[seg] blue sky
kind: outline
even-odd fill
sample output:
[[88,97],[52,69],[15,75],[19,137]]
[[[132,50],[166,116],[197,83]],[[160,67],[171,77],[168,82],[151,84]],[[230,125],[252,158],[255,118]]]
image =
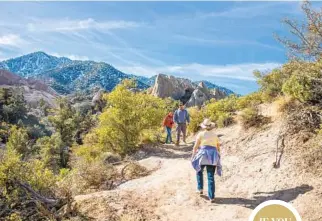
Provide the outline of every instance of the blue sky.
[[281,19],[288,17],[300,19],[302,15],[299,2],[94,2],[0,2],[0,61],[5,59],[40,50],[56,56],[64,56],[74,59],[102,61],[109,63],[123,72],[145,76],[150,76],[160,73],[171,74],[196,80],[208,80],[220,85],[225,86],[241,94],[245,94],[257,89],[256,82],[252,75],[253,69],[268,70],[279,66],[287,61],[285,48],[273,39],[273,33],[285,34],[285,27],[280,23]]

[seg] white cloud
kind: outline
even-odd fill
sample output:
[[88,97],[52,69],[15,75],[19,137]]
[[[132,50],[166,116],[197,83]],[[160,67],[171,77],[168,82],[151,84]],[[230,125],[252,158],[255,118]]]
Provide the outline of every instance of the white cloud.
[[32,32],[38,31],[57,32],[65,32],[85,30],[93,29],[106,31],[114,29],[123,29],[134,28],[140,26],[140,24],[135,22],[129,21],[118,20],[114,21],[104,21],[100,22],[90,18],[83,20],[73,20],[69,19],[55,20],[38,20],[34,22],[30,23],[27,24],[27,29]]
[[22,44],[24,41],[19,37],[21,36],[13,34],[10,34],[6,35],[0,36],[0,45],[11,46],[16,46]]
[[268,71],[280,66],[282,65],[278,63],[257,63],[243,64],[221,65],[206,65],[195,63],[181,65],[157,67],[147,66],[126,66],[116,67],[126,73],[128,73],[145,76],[152,76],[159,73],[169,74],[179,76],[185,77],[193,79],[202,79],[207,80],[207,77],[215,78],[213,77],[234,79],[238,80],[255,81],[255,79],[253,76],[253,70]]
[[287,2],[272,1],[274,2],[252,2],[248,5],[244,6],[244,4],[240,4],[243,6],[232,7],[225,11],[219,11],[207,13],[203,13],[199,14],[200,19],[201,18],[206,18],[217,17],[230,18],[228,19],[235,18],[239,19],[248,18],[246,19],[269,15],[273,12],[278,10],[282,12],[296,12],[298,11],[293,9],[295,4],[290,4],[286,1]]
[[88,60],[90,59],[86,56],[77,55],[73,54],[65,54],[53,53],[49,53],[52,55],[58,57],[64,57],[68,58],[72,60],[84,60],[82,61],[86,60]]
[[188,36],[180,35],[176,35],[173,37],[177,38],[182,41],[191,42],[195,44],[195,43],[202,44],[210,46],[219,45],[249,45],[262,47],[276,50],[283,51],[285,51],[283,49],[278,47],[267,44],[262,43],[257,41],[250,40],[236,39],[238,40],[230,39],[208,39],[197,37]]

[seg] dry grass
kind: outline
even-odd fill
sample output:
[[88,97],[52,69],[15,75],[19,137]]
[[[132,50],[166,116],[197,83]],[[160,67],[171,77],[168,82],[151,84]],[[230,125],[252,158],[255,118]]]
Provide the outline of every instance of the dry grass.
[[278,111],[284,114],[288,114],[293,112],[295,110],[300,106],[300,103],[296,100],[293,98],[285,96],[280,96],[282,97],[277,98],[277,100],[275,101],[278,107]]
[[154,208],[157,206],[153,202],[145,197],[139,196],[133,193],[129,193],[125,200],[126,204],[125,209],[120,217],[119,221],[142,221],[159,220],[159,218],[154,212]]
[[[75,210],[84,215],[73,218],[73,220],[92,220],[90,217],[93,217],[93,220],[99,220],[120,221],[146,221],[159,220],[159,218],[154,212],[156,205],[154,201],[144,196],[138,195],[134,192],[130,191],[120,192],[114,191],[104,193],[103,195],[92,196],[89,200],[89,198],[78,200],[74,203]],[[87,217],[89,219],[80,219],[83,217]]]
[[149,172],[146,167],[142,166],[139,164],[135,162],[131,162],[124,167],[121,172],[122,177],[126,180],[136,179],[137,178],[148,175]]
[[313,139],[312,139],[308,142],[306,144],[302,149],[301,154],[301,163],[302,163],[301,167],[305,169],[306,172],[311,173],[315,175],[321,176],[322,172],[322,135],[318,135]]

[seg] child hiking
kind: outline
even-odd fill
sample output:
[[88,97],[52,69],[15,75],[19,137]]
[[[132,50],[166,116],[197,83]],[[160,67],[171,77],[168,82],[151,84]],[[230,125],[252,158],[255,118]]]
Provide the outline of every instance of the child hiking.
[[171,134],[172,128],[174,124],[173,117],[173,113],[171,112],[169,112],[167,116],[164,118],[163,122],[163,126],[165,127],[167,134],[166,140],[165,143],[172,143],[172,136]]
[[203,171],[205,167],[207,171],[208,185],[208,195],[210,202],[214,202],[215,194],[215,172],[217,169],[217,175],[221,176],[222,172],[222,168],[220,158],[220,146],[219,139],[217,135],[213,129],[216,125],[206,118],[200,126],[205,130],[197,135],[195,144],[193,148],[193,152],[191,160],[193,168],[197,171],[197,193],[201,195],[203,194]]

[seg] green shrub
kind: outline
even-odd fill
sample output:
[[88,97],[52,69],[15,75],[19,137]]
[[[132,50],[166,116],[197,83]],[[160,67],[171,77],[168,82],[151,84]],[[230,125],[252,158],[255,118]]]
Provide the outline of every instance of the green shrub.
[[216,122],[218,126],[223,127],[230,125],[233,121],[233,115],[234,117],[236,110],[237,112],[237,107],[238,97],[234,95],[232,95],[228,97],[217,101],[208,103],[205,107],[204,110],[204,116],[211,119],[212,121]]
[[15,212],[16,213],[13,213],[9,215],[7,217],[6,216],[4,220],[7,221],[22,221],[23,220],[20,214]]
[[[94,143],[106,151],[119,153],[124,155],[136,149],[138,146],[142,132],[149,130],[157,130],[160,126],[163,119],[166,114],[166,103],[161,99],[147,94],[139,93],[135,93],[128,89],[134,86],[130,80],[125,80],[122,84],[118,85],[110,94],[104,96],[107,101],[107,109],[99,116],[99,126],[92,131],[97,139]],[[84,143],[85,147],[87,145],[85,141]]]
[[243,96],[239,97],[237,101],[237,109],[240,110],[241,110],[248,107],[258,106],[259,104],[263,103],[263,93],[259,92],[253,92],[253,93]]
[[94,145],[84,144],[80,146],[73,147],[74,152],[76,156],[84,158],[87,161],[92,162],[101,159],[104,153],[109,151],[101,145],[97,144]]
[[264,101],[271,101],[277,97],[281,96],[286,95],[290,96],[304,103],[308,102],[315,103],[321,103],[322,93],[322,83],[321,79],[322,75],[321,71],[322,67],[322,60],[319,60],[315,62],[297,61],[292,61],[284,65],[280,68],[274,69],[271,73],[265,74],[258,72],[254,72],[255,76],[258,78],[258,82],[261,87],[260,90]]
[[270,73],[268,74],[262,73],[258,71],[254,71],[254,75],[257,79],[257,83],[261,86],[260,90],[265,94],[271,97],[276,97],[282,94],[282,87],[284,83],[288,78],[290,74],[285,72],[281,69],[275,69]]
[[27,105],[23,95],[23,92],[19,89],[14,90],[12,89],[4,88],[0,88],[0,120],[2,120],[8,123],[17,124],[19,120],[24,119],[26,116],[28,110],[27,109]]
[[241,119],[242,126],[246,129],[250,128],[251,127],[260,127],[265,124],[269,122],[269,120],[268,118],[263,116],[260,114],[259,113],[257,108],[255,107],[251,107],[249,108],[245,108],[240,115]]
[[46,166],[56,172],[58,172],[60,168],[64,166],[66,159],[64,159],[64,146],[60,136],[57,132],[50,137],[43,137],[37,140],[36,144],[34,145],[34,149],[41,154],[40,155],[42,160]]
[[72,106],[70,102],[65,98],[61,98],[57,99],[58,108],[51,110],[52,114],[52,115],[48,117],[49,122],[52,124],[55,129],[55,132],[59,133],[61,137],[61,139],[65,144],[67,146],[71,146],[74,141],[74,138],[80,122],[80,118],[77,114],[76,116],[76,111]]
[[8,149],[11,149],[17,151],[17,153],[18,153],[24,156],[28,155],[30,151],[29,144],[29,138],[26,130],[22,128],[18,128],[17,126],[13,126],[10,130],[10,135],[8,141],[6,145]]
[[159,128],[153,130],[149,129],[148,129],[141,131],[140,136],[139,143],[142,144],[154,143],[158,143],[165,139],[164,136],[164,129],[163,127],[159,127]]
[[299,100],[299,101],[304,102],[311,100],[313,97],[312,83],[308,76],[302,75],[304,76],[298,75],[292,75],[285,83],[283,86],[283,92],[288,95]]
[[6,143],[8,140],[10,132],[11,125],[5,122],[0,122],[0,142]]
[[55,185],[56,180],[54,174],[49,170],[45,167],[44,163],[38,160],[25,161],[21,160],[21,155],[19,155],[15,149],[9,148],[3,155],[0,159],[0,195],[5,196],[8,201],[20,201],[19,197],[24,193],[25,194],[23,189],[19,186],[19,182],[28,184],[34,190],[45,196],[52,196]]
[[216,122],[218,127],[223,128],[221,127],[225,127],[231,125],[234,121],[234,119],[231,113],[220,113],[222,114],[218,115],[218,118]]
[[202,122],[204,118],[204,110],[202,109],[200,110],[196,107],[192,107],[188,109],[188,110],[190,117],[190,124],[188,126],[188,131],[194,133],[198,132],[199,128],[200,130],[200,125]]

